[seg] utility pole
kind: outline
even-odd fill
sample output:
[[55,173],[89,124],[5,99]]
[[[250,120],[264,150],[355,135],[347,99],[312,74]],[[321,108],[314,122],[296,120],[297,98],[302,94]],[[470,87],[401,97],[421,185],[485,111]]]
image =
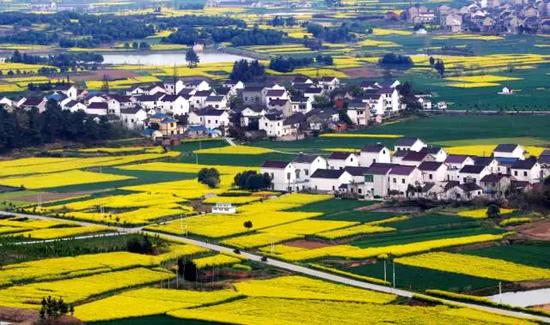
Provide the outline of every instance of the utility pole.
[[386,283],[387,279],[387,268],[386,264],[387,260],[385,258],[383,262],[384,276],[384,280]]
[[392,284],[393,282],[393,288],[397,287],[396,286],[396,277],[395,268],[395,264],[394,260],[392,260],[393,270],[393,279]]

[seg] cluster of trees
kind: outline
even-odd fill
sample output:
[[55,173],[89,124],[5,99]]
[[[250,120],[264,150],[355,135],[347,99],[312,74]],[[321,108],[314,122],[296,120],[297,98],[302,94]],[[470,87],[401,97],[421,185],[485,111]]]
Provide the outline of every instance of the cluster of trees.
[[307,26],[307,31],[312,34],[316,38],[329,42],[336,43],[342,42],[353,41],[356,39],[355,35],[351,33],[353,31],[347,23],[343,23],[338,27],[326,27],[316,23],[308,23]]
[[40,323],[55,323],[57,318],[68,313],[74,314],[74,309],[73,305],[70,305],[64,302],[63,298],[56,299],[49,296],[47,298],[43,298],[41,302],[41,308],[39,312]]
[[[146,16],[93,15],[65,11],[49,15],[13,12],[4,12],[0,18],[0,24],[13,25],[23,27],[16,28],[17,32],[0,37],[0,42],[47,45],[57,43],[63,47],[75,46],[88,48],[96,46],[101,43],[145,38],[154,34],[155,30],[153,25],[146,23]],[[44,24],[48,26],[45,30],[39,31],[28,30],[32,24]],[[73,39],[63,37],[61,31],[77,36]]]
[[17,110],[9,112],[0,107],[0,151],[8,151],[12,149],[41,145],[62,140],[69,141],[78,141],[84,143],[91,143],[100,140],[114,139],[133,136],[129,131],[118,125],[114,125],[108,121],[106,117],[100,117],[98,121],[92,116],[88,115],[82,111],[78,111],[73,113],[67,110],[62,110],[55,100],[48,100],[45,111],[41,113],[35,108],[28,110]]
[[220,182],[220,175],[217,169],[213,168],[204,168],[199,171],[199,172],[197,176],[198,181],[203,184],[207,185],[210,188],[215,188],[219,186]]
[[145,254],[153,254],[154,252],[154,247],[153,243],[146,234],[145,236],[137,237],[133,237],[127,240],[127,251],[134,253]]
[[265,45],[280,44],[282,41],[283,32],[272,30],[265,30],[257,28],[250,30],[232,27],[225,28],[217,27],[203,28],[199,30],[192,27],[184,27],[162,39],[162,42],[181,44],[191,46],[197,43],[203,43],[209,40],[217,43],[224,42],[231,42],[234,46],[255,45]]
[[269,67],[270,69],[281,72],[290,72],[297,68],[311,65],[315,63],[319,65],[333,65],[333,58],[329,55],[319,55],[315,57],[304,57],[300,58],[288,57],[283,57],[281,56],[271,59]]
[[296,25],[296,21],[294,17],[292,16],[286,17],[286,18],[276,15],[278,16],[276,16],[268,22],[270,25],[275,26],[292,26]]
[[235,46],[261,45],[274,45],[282,43],[283,33],[279,31],[273,30],[267,30],[256,28],[251,29],[253,30],[245,30],[231,39],[231,43]]
[[104,57],[100,54],[89,52],[62,53],[53,55],[45,56],[32,55],[24,53],[22,54],[17,50],[13,52],[12,56],[8,58],[8,62],[16,63],[35,64],[45,64],[57,67],[63,72],[72,68],[73,70],[79,67],[84,68],[88,68],[103,62]]
[[445,65],[443,60],[439,59],[435,59],[434,57],[430,57],[429,60],[430,66],[437,71],[441,78],[443,78],[445,73]]
[[379,59],[379,64],[383,66],[394,67],[403,68],[407,68],[405,69],[412,67],[414,63],[413,62],[411,58],[409,56],[392,53],[387,53]]
[[246,28],[247,26],[246,22],[240,19],[231,18],[226,16],[207,16],[187,15],[178,17],[160,18],[156,17],[156,18],[153,22],[157,25],[159,30],[166,30],[171,28],[175,28],[179,29],[191,27],[211,27],[215,26],[219,27],[234,26],[241,28]]
[[271,188],[272,182],[271,177],[267,174],[259,174],[257,171],[249,170],[237,174],[234,178],[234,184],[240,188],[245,190],[256,191]]
[[253,80],[263,79],[265,75],[265,67],[257,60],[249,62],[248,60],[242,60],[234,62],[233,68],[229,78],[233,81],[240,81],[247,82]]

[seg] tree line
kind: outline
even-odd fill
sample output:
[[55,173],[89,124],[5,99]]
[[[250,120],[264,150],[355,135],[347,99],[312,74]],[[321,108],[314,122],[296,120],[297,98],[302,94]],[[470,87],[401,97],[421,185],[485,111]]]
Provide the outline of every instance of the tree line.
[[58,103],[54,100],[49,100],[46,105],[46,110],[41,113],[36,107],[29,110],[20,109],[9,112],[3,108],[0,108],[0,151],[6,151],[33,146],[37,146],[58,141],[75,141],[85,143],[91,143],[100,140],[114,139],[126,137],[130,135],[130,131],[117,124],[117,126],[109,122],[107,118],[103,116],[97,118],[87,114],[83,111],[71,112],[67,110],[62,110]]
[[162,42],[169,43],[182,44],[190,46],[199,43],[211,41],[218,43],[223,42],[229,42],[236,46],[259,45],[267,45],[282,44],[283,33],[275,30],[267,30],[256,28],[250,30],[232,27],[218,27],[204,28],[199,30],[191,27],[184,27],[162,39]]
[[288,57],[283,57],[281,56],[271,59],[269,67],[271,69],[280,72],[292,72],[294,69],[307,66],[314,64],[325,66],[326,65],[333,65],[333,58],[329,55],[319,55],[315,57],[304,57],[300,58]]
[[85,68],[102,63],[105,58],[100,54],[89,52],[62,53],[53,55],[43,56],[33,55],[21,52],[17,50],[8,58],[7,62],[30,64],[43,64],[58,67],[63,72],[71,68],[75,69],[79,67]]

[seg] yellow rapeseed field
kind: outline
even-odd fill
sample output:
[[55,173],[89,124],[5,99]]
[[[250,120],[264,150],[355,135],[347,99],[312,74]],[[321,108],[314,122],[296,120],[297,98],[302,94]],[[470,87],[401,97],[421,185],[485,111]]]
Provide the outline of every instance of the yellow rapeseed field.
[[236,257],[223,254],[214,255],[195,259],[193,261],[198,269],[202,269],[212,267],[218,267],[230,265],[238,263],[242,260]]
[[253,248],[271,244],[276,244],[281,242],[300,238],[304,236],[295,234],[275,233],[271,233],[260,232],[249,235],[245,235],[224,240],[220,243],[227,245],[243,248]]
[[205,204],[230,203],[236,205],[246,204],[254,202],[261,200],[261,197],[257,196],[214,196],[203,200],[204,205]]
[[[283,249],[282,253],[276,250],[275,256],[288,261],[298,261],[309,260],[327,257],[337,257],[355,259],[362,259],[387,255],[400,256],[424,252],[436,249],[498,240],[504,238],[504,235],[483,234],[470,236],[440,239],[417,242],[406,244],[385,246],[381,247],[361,248],[349,245],[341,245],[331,246],[313,249],[302,249],[287,251]],[[278,245],[278,249],[285,245]],[[266,247],[265,251],[269,254]]]
[[17,187],[23,186],[27,189],[37,189],[59,187],[73,185],[95,183],[118,181],[132,179],[135,177],[92,172],[77,170],[71,170],[62,172],[29,176],[2,178],[0,182],[1,185]]
[[[450,154],[475,155],[476,156],[490,156],[495,148],[496,148],[498,144],[481,144],[477,145],[467,145],[447,147],[445,149],[446,152]],[[546,149],[544,147],[534,146],[524,146],[524,149],[530,154],[538,156]]]
[[77,227],[55,228],[40,229],[17,233],[17,236],[22,236],[31,239],[38,239],[36,240],[70,237],[90,234],[109,231],[109,227],[99,226],[81,226]]
[[512,282],[533,280],[550,279],[550,270],[542,268],[534,267],[492,258],[483,257],[443,252],[434,252],[415,256],[405,257],[396,259],[397,263],[455,273],[463,274],[480,277],[508,281]]
[[355,288],[353,287],[310,278],[301,276],[284,276],[266,280],[250,280],[236,283],[235,287],[237,291],[249,297],[265,297],[295,299],[304,299],[361,302],[384,304],[392,301],[397,297],[393,295]]
[[182,309],[169,312],[168,315],[180,318],[219,322],[242,324],[366,324],[385,323],[416,324],[420,318],[423,323],[438,324],[469,324],[473,325],[492,324],[529,324],[529,322],[482,312],[476,312],[465,308],[457,309],[445,306],[427,307],[400,305],[386,305],[363,303],[326,301],[298,299],[252,297],[245,299],[240,299],[227,303],[192,309]]
[[[480,208],[482,209],[466,210],[460,211],[456,214],[463,217],[466,217],[478,219],[487,218],[487,208]],[[517,210],[513,209],[501,208],[500,210],[500,214],[503,215],[511,213]]]
[[321,213],[311,212],[297,212],[283,211],[293,208],[297,208],[306,204],[326,200],[332,197],[328,195],[315,195],[292,193],[294,194],[283,195],[273,199],[266,200],[262,202],[256,202],[239,207],[236,215],[224,215],[210,214],[198,216],[193,216],[168,222],[161,225],[156,225],[148,226],[147,229],[156,230],[177,234],[183,234],[186,232],[202,236],[218,238],[246,233],[250,231],[243,226],[244,222],[251,221],[253,225],[252,230],[258,230],[282,224],[305,219],[313,218],[321,215]]
[[52,173],[57,172],[87,168],[102,166],[111,166],[127,164],[140,161],[157,159],[162,158],[171,158],[176,157],[181,153],[175,152],[169,152],[164,154],[157,154],[151,153],[120,156],[97,157],[85,158],[43,158],[39,157],[33,158],[27,158],[4,161],[0,162],[0,177],[30,174]]
[[195,307],[206,304],[216,304],[231,299],[238,298],[240,294],[232,290],[204,291],[177,290],[154,288],[144,288],[120,293],[116,295],[81,305],[76,308],[75,316],[86,322],[113,320],[134,317],[138,317],[162,314],[172,310]]
[[390,232],[395,230],[395,228],[365,224],[355,226],[341,229],[340,229],[318,233],[316,235],[320,237],[330,239],[334,239],[352,236],[362,234],[370,234],[375,233]]
[[64,301],[71,303],[81,301],[89,297],[116,290],[147,284],[158,281],[173,278],[174,274],[170,272],[158,270],[154,271],[146,268],[135,268],[127,270],[96,274],[95,275],[55,281],[34,283],[23,285],[14,286],[0,290],[0,305],[5,306],[35,308],[39,308],[41,299],[50,295],[54,297],[63,297]]

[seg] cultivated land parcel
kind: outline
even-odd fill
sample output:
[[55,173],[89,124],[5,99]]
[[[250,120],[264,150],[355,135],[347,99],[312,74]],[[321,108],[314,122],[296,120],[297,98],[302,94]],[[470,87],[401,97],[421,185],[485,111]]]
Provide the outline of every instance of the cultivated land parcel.
[[[230,147],[222,140],[183,143],[164,153],[142,155],[130,149],[110,148],[64,151],[61,157],[36,157],[1,161],[0,185],[15,186],[14,190],[0,194],[3,209],[54,218],[39,220],[32,217],[3,215],[0,219],[0,237],[2,244],[0,279],[0,316],[10,308],[39,310],[42,297],[52,295],[76,306],[74,316],[87,322],[131,320],[169,322],[176,318],[206,322],[259,323],[294,323],[306,321],[314,323],[453,322],[517,324],[529,322],[439,302],[441,298],[492,305],[485,297],[497,293],[500,282],[505,291],[544,286],[550,277],[548,242],[531,238],[522,226],[506,226],[503,221],[521,217],[535,225],[546,221],[540,216],[517,210],[503,210],[500,219],[488,219],[482,210],[469,207],[426,210],[406,209],[380,209],[379,202],[346,200],[318,194],[284,194],[272,192],[247,192],[233,188],[233,176],[244,170],[256,170],[260,162],[270,157],[293,159],[299,151],[323,153],[326,148],[356,148],[373,141],[394,141],[391,135],[418,136],[451,147],[480,144],[485,146],[500,143],[504,129],[510,129],[506,136],[536,147],[549,140],[543,122],[531,116],[516,117],[515,123],[532,126],[523,130],[509,128],[512,117],[496,117],[484,128],[480,128],[490,117],[460,116],[461,130],[453,132],[451,117],[439,117],[402,122],[368,130],[369,134],[385,134],[383,139],[363,136],[323,137],[294,143],[264,142],[249,146]],[[127,241],[142,238],[139,234],[124,234],[123,229],[132,233],[144,229],[153,234],[169,234],[216,243],[351,279],[410,290],[420,295],[408,299],[307,277],[249,260],[240,254],[215,252],[201,247],[150,237],[155,248],[147,253],[128,252]],[[220,187],[213,189],[197,182],[196,176],[201,167],[216,167],[221,175]],[[178,260],[194,262],[197,277],[193,280],[177,277]],[[233,203],[237,214],[214,214],[209,211],[215,203]],[[14,245],[44,239],[65,239],[48,243]],[[59,174],[78,175],[59,183]],[[541,313],[542,307],[531,307],[525,311]],[[243,225],[247,220],[253,224],[249,229]],[[93,172],[99,177],[81,177]]]

